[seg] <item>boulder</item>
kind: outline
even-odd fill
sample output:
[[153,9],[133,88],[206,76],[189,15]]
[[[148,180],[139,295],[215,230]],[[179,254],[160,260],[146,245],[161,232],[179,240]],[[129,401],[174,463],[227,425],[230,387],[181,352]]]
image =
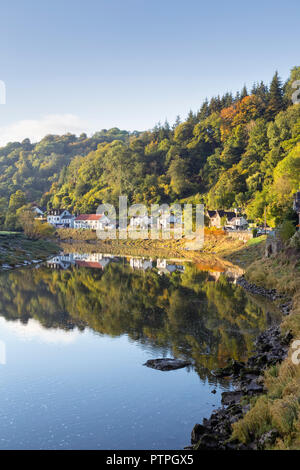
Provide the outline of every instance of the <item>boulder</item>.
[[158,359],[152,359],[147,361],[144,365],[150,368],[151,368],[163,371],[167,371],[179,369],[191,365],[191,361],[182,360],[174,358],[160,358]]

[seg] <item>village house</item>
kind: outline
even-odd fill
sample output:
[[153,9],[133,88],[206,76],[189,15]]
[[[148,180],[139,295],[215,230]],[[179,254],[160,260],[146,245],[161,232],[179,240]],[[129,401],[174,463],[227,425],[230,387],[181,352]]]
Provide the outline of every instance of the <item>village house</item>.
[[138,228],[145,229],[152,226],[153,222],[153,218],[152,217],[148,217],[148,215],[144,215],[146,216],[141,216],[131,217],[130,222],[130,227],[133,228]]
[[235,211],[215,210],[207,210],[206,215],[209,219],[210,226],[213,227],[220,228],[224,227],[225,229],[240,230],[244,230],[248,228],[248,223],[246,219],[242,216],[238,216]]
[[215,210],[207,210],[206,213],[207,217],[209,218],[210,226],[220,228],[224,226],[224,222],[229,223],[231,219],[235,218],[237,214],[233,211]]
[[244,217],[240,216],[236,216],[228,220],[224,227],[227,228],[235,230],[246,230],[248,227],[248,223],[246,219]]
[[184,265],[170,264],[167,259],[157,259],[157,261],[156,265],[158,270],[158,274],[160,275],[165,274],[170,274],[176,271],[183,272],[185,269]]
[[136,269],[141,269],[143,270],[152,269],[153,265],[153,263],[152,259],[138,258],[130,258],[130,264],[131,268]]
[[182,222],[182,218],[181,216],[177,216],[173,214],[165,213],[164,213],[159,217],[158,222],[158,228],[161,228],[166,229],[175,225],[176,224],[180,225]]
[[108,219],[106,215],[102,214],[82,214],[78,216],[77,216],[74,221],[74,228],[77,229],[104,230],[103,229],[107,228],[111,228],[110,220]]
[[52,225],[56,227],[65,227],[72,228],[73,226],[74,221],[75,217],[67,210],[59,209],[53,209],[55,210],[50,210],[47,215],[47,222]]
[[169,226],[171,227],[175,224],[182,224],[182,216],[176,216],[167,212],[163,212],[160,216],[156,217],[149,217],[148,215],[131,217],[130,222],[130,227],[135,228],[145,229],[150,228],[156,226],[157,230],[162,228],[165,229]]
[[35,216],[35,218],[42,219],[44,218],[45,214],[45,209],[40,207],[36,205],[33,205],[32,208],[32,210]]
[[101,253],[90,253],[86,254],[76,253],[69,254],[64,254],[54,257],[47,262],[48,266],[55,269],[67,269],[73,266],[93,268],[104,270],[104,269],[110,262],[114,260],[114,256],[109,254],[106,255]]

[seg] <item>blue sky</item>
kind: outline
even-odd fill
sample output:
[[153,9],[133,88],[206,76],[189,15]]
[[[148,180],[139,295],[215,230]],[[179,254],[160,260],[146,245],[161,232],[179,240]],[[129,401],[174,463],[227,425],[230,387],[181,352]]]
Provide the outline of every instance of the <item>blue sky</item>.
[[49,132],[92,132],[102,128],[116,127],[141,130],[153,127],[156,122],[167,119],[172,123],[178,113],[184,118],[190,109],[197,110],[204,98],[228,91],[241,89],[245,82],[249,87],[256,80],[270,81],[276,68],[283,79],[287,79],[291,67],[299,64],[299,28],[300,0],[288,0],[284,3],[276,0],[255,0],[245,3],[233,0],[223,1],[179,0],[25,0],[11,0],[1,3],[0,32],[0,80],[5,81],[7,93],[6,105],[0,105],[0,143],[30,136],[34,141]]

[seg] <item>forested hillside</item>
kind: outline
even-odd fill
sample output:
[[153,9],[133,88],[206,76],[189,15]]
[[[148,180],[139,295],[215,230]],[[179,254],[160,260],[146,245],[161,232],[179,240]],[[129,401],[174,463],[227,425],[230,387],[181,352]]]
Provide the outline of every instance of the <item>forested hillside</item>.
[[118,194],[127,194],[131,203],[169,202],[187,200],[195,202],[205,202],[210,209],[239,207],[243,209],[251,219],[261,220],[266,206],[268,222],[273,225],[290,216],[292,195],[300,186],[300,105],[292,103],[293,82],[300,79],[300,67],[294,67],[288,80],[282,84],[277,72],[269,85],[260,82],[253,85],[251,91],[245,88],[234,96],[230,93],[207,100],[201,106],[198,112],[191,112],[182,123],[179,116],[172,127],[167,123],[157,125],[151,131],[131,133],[117,129],[99,132],[89,139],[84,134],[78,138],[74,135],[48,136],[35,145],[26,140],[21,143],[10,143],[0,151],[0,213],[4,211],[11,195],[14,200],[16,190],[24,192],[24,200],[55,208],[65,208],[82,212],[93,212],[101,202],[117,203]]

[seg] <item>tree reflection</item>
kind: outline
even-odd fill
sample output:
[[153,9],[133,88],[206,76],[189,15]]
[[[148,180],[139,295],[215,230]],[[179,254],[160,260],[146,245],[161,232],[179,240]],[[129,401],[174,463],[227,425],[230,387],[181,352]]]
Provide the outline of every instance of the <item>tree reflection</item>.
[[133,271],[128,264],[112,263],[103,270],[94,270],[87,268],[72,268],[68,270],[52,270],[46,267],[0,274],[0,313],[8,320],[19,320],[25,323],[31,318],[38,320],[45,328],[82,329],[88,327],[101,334],[116,336],[127,334],[131,339],[155,348],[171,349],[174,355],[179,357],[192,358],[200,378],[206,378],[212,369],[223,366],[228,358],[245,359],[250,354],[255,336],[267,326],[269,305],[264,301],[251,298],[242,288],[230,283],[222,275],[217,282],[209,280],[209,273],[201,271],[194,265],[188,264],[183,274],[176,272],[170,275],[159,275],[156,270]]

